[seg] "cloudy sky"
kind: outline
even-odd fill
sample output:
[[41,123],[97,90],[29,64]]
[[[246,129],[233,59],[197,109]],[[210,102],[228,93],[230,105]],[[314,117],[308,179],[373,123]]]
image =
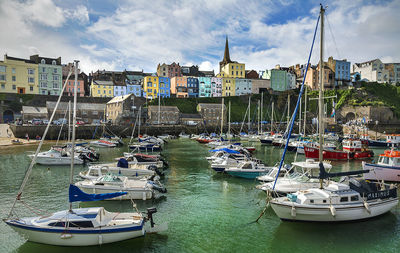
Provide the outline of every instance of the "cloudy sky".
[[[0,24],[1,28],[0,53],[16,57],[28,58],[32,53],[47,57],[62,57],[63,64],[78,58],[85,73],[99,69],[116,70],[142,70],[155,73],[158,62],[178,62],[182,65],[199,65],[202,70],[218,69],[218,62],[222,59],[226,34],[229,38],[231,59],[246,63],[246,69],[265,70],[278,64],[285,66],[306,62],[318,14],[320,1],[273,0],[269,1],[251,0],[175,0],[168,1],[146,0],[125,0],[121,1],[105,0],[28,0],[24,1],[8,0],[0,0]],[[400,0],[386,1],[335,0],[323,2],[328,6],[325,34],[326,42],[325,56],[331,55],[338,59],[347,59],[353,63],[379,58],[386,62],[400,62]],[[316,45],[311,63],[317,63],[320,46]]]

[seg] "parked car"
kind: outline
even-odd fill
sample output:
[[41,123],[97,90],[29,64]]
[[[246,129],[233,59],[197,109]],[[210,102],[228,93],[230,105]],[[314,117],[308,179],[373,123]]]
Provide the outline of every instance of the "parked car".
[[49,120],[45,119],[43,121],[42,119],[42,124],[47,125],[49,122]]
[[32,124],[35,125],[39,125],[43,124],[43,121],[40,119],[32,119]]
[[78,125],[83,125],[86,123],[84,121],[80,120],[79,120],[75,123]]
[[52,123],[52,124],[57,125],[59,125],[68,124],[68,120],[64,118],[59,118],[58,120],[54,120]]

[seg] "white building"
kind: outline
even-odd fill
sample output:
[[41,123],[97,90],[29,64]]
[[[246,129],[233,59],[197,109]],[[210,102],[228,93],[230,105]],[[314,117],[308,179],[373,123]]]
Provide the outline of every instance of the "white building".
[[360,63],[355,63],[353,66],[353,72],[358,72],[361,76],[361,80],[366,80],[370,82],[375,82],[382,83],[389,82],[389,71],[385,68],[385,64],[383,64],[381,60],[377,59],[366,62]]

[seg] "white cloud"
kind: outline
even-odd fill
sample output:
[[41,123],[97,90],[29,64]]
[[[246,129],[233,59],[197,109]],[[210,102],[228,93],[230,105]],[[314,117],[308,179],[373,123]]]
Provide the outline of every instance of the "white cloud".
[[[0,41],[0,53],[27,58],[30,54],[37,53],[50,57],[62,56],[63,62],[80,59],[84,72],[100,69],[122,70],[126,68],[154,72],[158,63],[179,62],[183,65],[198,65],[203,70],[219,70],[218,62],[222,59],[225,35],[229,36],[231,59],[246,63],[246,69],[262,70],[273,67],[277,64],[285,66],[306,62],[310,47],[319,7],[312,8],[307,15],[290,18],[286,20],[279,19],[280,8],[292,8],[298,2],[290,0],[280,3],[275,1],[237,0],[164,1],[130,0],[118,2],[116,9],[105,14],[104,9],[95,20],[89,20],[89,13],[94,7],[84,5],[80,2],[68,5],[63,2],[56,4],[50,0],[29,0],[24,2],[4,1],[0,2],[0,20],[3,37]],[[330,3],[327,12],[327,20],[325,32],[326,43],[325,58],[331,55],[337,58],[346,58],[354,63],[381,57],[383,61],[400,61],[400,53],[398,46],[400,39],[400,14],[400,1],[366,3],[360,0],[351,1],[340,0]],[[314,48],[312,63],[318,62],[318,41]],[[333,41],[330,29],[335,36]]]
[[65,10],[64,9],[64,13],[67,18],[78,21],[82,24],[85,24],[89,22],[89,13],[87,7],[82,5],[80,5],[75,8],[77,9]]

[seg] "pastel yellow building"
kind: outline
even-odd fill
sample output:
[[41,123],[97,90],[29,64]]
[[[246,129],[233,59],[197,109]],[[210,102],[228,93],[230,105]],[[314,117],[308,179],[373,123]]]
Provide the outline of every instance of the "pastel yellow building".
[[235,96],[235,86],[236,88],[235,82],[235,78],[223,77],[222,80],[222,96],[224,97],[231,96]]
[[228,38],[226,38],[226,42],[224,56],[223,60],[219,63],[220,67],[220,73],[216,76],[218,77],[222,77],[241,78],[245,78],[245,64],[243,63],[239,63],[230,59],[229,51]]
[[222,75],[222,77],[241,78],[245,78],[245,64],[241,63],[228,63],[222,67],[221,70],[220,75]]
[[94,97],[114,97],[114,86],[112,81],[107,81],[97,80],[93,80],[91,84],[91,96]]
[[154,76],[145,76],[143,80],[143,96],[150,99],[157,98],[157,96],[159,88],[159,78]]
[[4,61],[0,63],[0,92],[12,93],[27,94],[39,94],[38,81],[38,65],[30,60],[11,57],[4,55]]

